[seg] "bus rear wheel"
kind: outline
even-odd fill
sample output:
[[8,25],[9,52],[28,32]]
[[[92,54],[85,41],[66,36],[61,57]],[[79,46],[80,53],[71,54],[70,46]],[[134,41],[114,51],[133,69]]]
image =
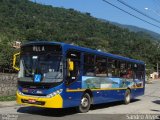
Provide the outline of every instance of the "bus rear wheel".
[[127,89],[125,93],[125,94],[124,98],[125,96],[124,102],[125,104],[129,104],[131,100],[131,93],[129,89]]
[[91,104],[91,98],[89,94],[87,93],[85,93],[82,98],[81,101],[80,105],[78,107],[78,112],[84,113],[89,111]]

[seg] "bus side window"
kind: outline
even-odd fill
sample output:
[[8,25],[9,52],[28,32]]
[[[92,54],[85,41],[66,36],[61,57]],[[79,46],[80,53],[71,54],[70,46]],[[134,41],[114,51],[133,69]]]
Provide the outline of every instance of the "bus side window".
[[133,80],[133,65],[130,63],[128,63],[121,61],[120,66],[120,76],[121,78],[125,78],[128,79]]
[[135,86],[138,87],[142,87],[143,85],[143,81],[145,80],[144,76],[145,78],[144,73],[144,65],[136,64],[134,64],[134,78]]
[[137,65],[137,69],[135,69],[135,75],[136,73],[135,78],[135,79],[142,80],[144,79],[144,71],[143,73],[144,69],[144,66],[142,65]]
[[95,70],[94,67],[95,69],[94,55],[88,54],[84,54],[84,68],[83,66],[84,70],[84,75],[87,76],[95,76],[95,75],[94,72],[95,74]]
[[108,71],[108,77],[112,77],[112,66],[113,68],[112,63],[112,59],[109,58],[108,61],[108,65],[107,63],[108,67],[107,65]]
[[127,78],[127,76],[126,63],[122,61],[120,63],[120,77],[123,78]]
[[127,67],[126,71],[127,69],[126,73],[127,75],[125,76],[129,79],[132,79],[133,81],[133,67],[131,63],[127,63]]
[[120,61],[116,60],[113,60],[112,65],[112,75],[115,77],[119,77],[120,75]]
[[120,64],[118,60],[113,59],[109,58],[108,61],[108,76],[111,77],[119,77],[120,71],[120,67],[119,69],[120,65],[118,64]]
[[[80,52],[72,50],[70,50],[69,52],[68,50],[67,57],[66,58],[73,62],[73,69],[74,70],[70,71],[67,69],[67,75],[68,73],[67,78],[67,83],[69,84],[73,82],[78,78],[80,71],[80,56],[81,56]],[[65,64],[67,64],[67,68],[70,68],[68,66],[68,63]]]
[[96,63],[95,70],[96,76],[107,76],[107,59],[100,57],[96,57]]

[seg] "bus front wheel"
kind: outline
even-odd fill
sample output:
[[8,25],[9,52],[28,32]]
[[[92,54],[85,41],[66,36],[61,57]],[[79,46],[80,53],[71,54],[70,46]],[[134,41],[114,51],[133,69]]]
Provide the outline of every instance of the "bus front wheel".
[[84,113],[89,111],[91,104],[91,98],[89,94],[87,93],[85,93],[81,99],[81,102],[79,106],[78,107],[78,112]]
[[124,102],[125,104],[129,104],[131,100],[131,93],[129,89],[127,89],[125,93],[125,97]]

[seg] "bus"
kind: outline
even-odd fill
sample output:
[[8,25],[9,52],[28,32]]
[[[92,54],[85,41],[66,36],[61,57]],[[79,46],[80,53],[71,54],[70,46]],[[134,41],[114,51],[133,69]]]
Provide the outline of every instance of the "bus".
[[[21,46],[20,53],[14,54],[13,67],[20,72],[18,72],[18,88],[16,93],[17,99],[17,103],[20,104],[39,107],[50,108],[61,108],[76,107],[78,111],[83,113],[89,111],[91,105],[111,102],[118,101],[124,101],[125,104],[128,104],[133,99],[144,94],[145,86],[145,63],[142,61],[132,59],[125,57],[120,56],[83,47],[73,45],[64,43],[54,42],[31,42]],[[19,55],[19,60],[20,64],[18,68],[15,64]]]

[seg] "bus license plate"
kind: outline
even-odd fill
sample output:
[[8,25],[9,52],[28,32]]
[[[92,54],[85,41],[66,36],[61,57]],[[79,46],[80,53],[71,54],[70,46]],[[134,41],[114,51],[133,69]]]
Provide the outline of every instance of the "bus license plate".
[[31,103],[35,103],[37,101],[33,99],[29,99],[28,102]]

